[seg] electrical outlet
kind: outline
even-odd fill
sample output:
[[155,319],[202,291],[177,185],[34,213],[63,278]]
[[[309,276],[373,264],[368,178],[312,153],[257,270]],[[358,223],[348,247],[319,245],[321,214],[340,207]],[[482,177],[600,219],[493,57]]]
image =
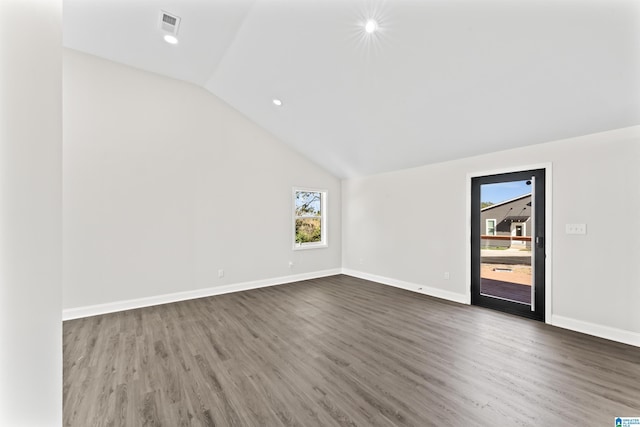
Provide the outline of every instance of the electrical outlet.
[[288,261],[290,262],[288,264],[290,269],[294,267],[293,266],[296,264],[292,261]]
[[223,278],[224,276],[224,271],[223,269],[219,269],[218,272],[218,278]]
[[444,272],[444,278],[445,280],[449,280],[450,278],[450,273],[448,272]]

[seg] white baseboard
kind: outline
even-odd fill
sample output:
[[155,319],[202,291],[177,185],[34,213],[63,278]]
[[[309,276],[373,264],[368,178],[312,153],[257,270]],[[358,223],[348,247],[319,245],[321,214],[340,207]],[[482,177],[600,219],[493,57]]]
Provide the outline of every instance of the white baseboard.
[[640,333],[610,327],[574,319],[557,315],[552,315],[552,325],[566,329],[594,336],[635,346],[640,347]]
[[[142,298],[68,309],[63,310],[63,320],[68,320],[169,303],[265,287],[273,286],[341,274],[347,275],[427,295],[464,304],[469,304],[468,296],[440,289],[358,271],[350,269],[339,269],[333,269],[234,284]],[[640,333],[605,326],[552,314],[550,323],[555,326],[590,335],[635,346],[640,348]]]
[[383,284],[411,291],[439,298],[464,304],[469,304],[470,302],[466,294],[460,294],[440,289],[427,286],[376,275],[371,274],[349,269],[344,269],[343,267],[342,272],[343,274]]
[[[551,314],[551,324],[558,327],[606,339],[640,347],[640,333],[633,332],[582,321],[562,316]],[[467,295],[452,292],[413,283],[343,268],[341,273],[351,276],[428,295],[464,304],[471,304]]]
[[62,314],[63,320],[69,320],[86,317],[145,307],[176,302],[186,300],[206,297],[253,289],[278,285],[341,274],[341,268],[333,269],[266,279],[195,290],[161,295],[88,306],[74,308],[64,309]]

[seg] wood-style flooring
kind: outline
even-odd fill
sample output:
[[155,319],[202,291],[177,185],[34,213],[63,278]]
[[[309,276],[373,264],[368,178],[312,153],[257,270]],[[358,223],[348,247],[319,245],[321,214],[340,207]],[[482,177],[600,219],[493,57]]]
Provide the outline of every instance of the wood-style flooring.
[[614,416],[640,416],[640,349],[481,308],[461,305],[346,276],[319,279],[69,321],[64,323],[64,426],[546,426],[613,426]]

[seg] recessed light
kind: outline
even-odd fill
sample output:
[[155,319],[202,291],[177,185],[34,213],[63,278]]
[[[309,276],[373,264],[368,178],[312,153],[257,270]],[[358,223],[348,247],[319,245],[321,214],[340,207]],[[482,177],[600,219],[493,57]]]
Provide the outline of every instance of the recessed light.
[[372,19],[368,19],[365,25],[365,31],[370,34],[376,31],[378,27],[378,23],[374,20]]
[[164,40],[168,43],[170,44],[174,44],[174,45],[178,43],[178,39],[174,36],[168,34],[164,36]]
[[282,106],[283,102],[279,99],[276,98],[272,100],[273,104],[277,106]]

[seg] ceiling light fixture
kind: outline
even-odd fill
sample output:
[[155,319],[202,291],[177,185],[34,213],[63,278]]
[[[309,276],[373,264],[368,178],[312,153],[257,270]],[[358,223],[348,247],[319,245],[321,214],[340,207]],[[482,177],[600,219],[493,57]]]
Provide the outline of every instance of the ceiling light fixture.
[[168,34],[164,36],[164,39],[167,43],[172,44],[174,45],[178,43],[178,39],[174,36]]
[[369,19],[366,23],[364,28],[367,33],[371,34],[377,30],[378,28],[378,23],[373,19]]
[[282,106],[283,102],[279,99],[276,98],[272,100],[273,104],[279,107],[280,106]]

